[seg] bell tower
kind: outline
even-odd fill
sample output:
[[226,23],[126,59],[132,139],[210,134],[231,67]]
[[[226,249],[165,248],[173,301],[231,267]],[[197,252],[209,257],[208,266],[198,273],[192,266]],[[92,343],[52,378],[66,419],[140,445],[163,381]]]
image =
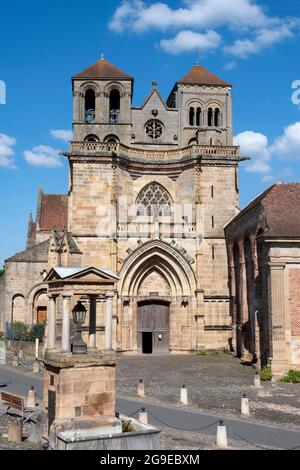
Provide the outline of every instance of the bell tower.
[[232,99],[231,92],[232,86],[219,78],[197,63],[183,78],[176,83],[168,99],[168,106],[177,108],[179,112],[179,136],[180,146],[184,147],[195,144],[204,145],[232,145]]
[[107,61],[103,58],[97,62],[72,78],[73,87],[74,107],[73,125],[75,141],[108,142],[120,142],[129,145],[132,131],[131,107],[133,90],[133,78],[129,76]]

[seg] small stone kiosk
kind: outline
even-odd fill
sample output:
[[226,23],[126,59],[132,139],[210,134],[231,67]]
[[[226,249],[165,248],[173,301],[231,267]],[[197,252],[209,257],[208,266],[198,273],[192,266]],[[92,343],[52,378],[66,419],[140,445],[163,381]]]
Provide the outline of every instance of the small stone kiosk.
[[[47,276],[49,305],[48,314],[47,343],[44,355],[44,403],[48,413],[48,436],[51,449],[63,450],[82,449],[118,449],[122,432],[122,423],[115,413],[115,373],[116,359],[112,344],[112,312],[117,276],[108,270],[101,270],[94,267],[80,268],[53,268]],[[106,303],[105,342],[105,350],[99,351],[96,346],[96,305],[98,298]],[[83,327],[88,321],[88,345],[83,340],[81,335]],[[153,430],[153,449],[159,444],[157,431]],[[75,325],[77,331],[72,343],[70,337],[70,326]],[[59,342],[56,330],[61,322],[61,339]],[[63,312],[57,312],[59,305]],[[106,443],[109,438],[110,444]]]

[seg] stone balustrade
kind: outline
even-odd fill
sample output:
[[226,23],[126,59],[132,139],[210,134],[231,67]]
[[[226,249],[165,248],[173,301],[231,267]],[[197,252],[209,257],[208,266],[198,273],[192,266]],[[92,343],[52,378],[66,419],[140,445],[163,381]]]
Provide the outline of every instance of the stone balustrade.
[[197,155],[216,157],[240,157],[240,147],[236,146],[218,146],[196,145],[180,149],[168,150],[147,150],[129,147],[119,143],[105,143],[95,142],[73,141],[71,144],[70,154],[79,156],[84,155],[92,155],[104,153],[114,153],[128,157],[149,160],[163,160],[187,158]]

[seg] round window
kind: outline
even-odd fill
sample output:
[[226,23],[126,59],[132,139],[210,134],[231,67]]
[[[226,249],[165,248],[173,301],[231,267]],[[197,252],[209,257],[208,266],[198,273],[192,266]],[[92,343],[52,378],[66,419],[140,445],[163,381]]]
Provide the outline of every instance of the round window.
[[148,122],[145,127],[146,133],[148,136],[149,137],[154,140],[158,139],[162,136],[163,132],[163,125],[160,121],[156,120],[152,120]]

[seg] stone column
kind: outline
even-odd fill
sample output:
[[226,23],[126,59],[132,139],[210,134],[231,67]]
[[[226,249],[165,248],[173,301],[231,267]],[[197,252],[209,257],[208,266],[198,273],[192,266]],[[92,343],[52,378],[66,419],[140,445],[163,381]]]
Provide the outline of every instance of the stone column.
[[80,94],[79,92],[75,92],[74,95],[74,102],[73,115],[73,119],[74,123],[78,123],[80,120]]
[[70,300],[73,294],[69,294],[65,293],[67,294],[63,294],[63,309],[62,330],[62,351],[65,352],[70,352]]
[[230,245],[228,251],[229,266],[230,274],[229,282],[230,298],[231,309],[232,325],[232,347],[236,352],[237,346],[237,316],[236,293],[236,270],[234,257],[233,252],[233,245]]
[[108,295],[106,298],[106,312],[105,333],[105,349],[110,350],[112,350],[112,340],[113,320],[113,295]]
[[269,328],[270,330],[269,335],[271,343],[271,363],[273,375],[276,377],[284,375],[288,371],[289,363],[288,345],[286,340],[285,321],[285,299],[284,276],[285,265],[276,265],[270,264],[268,288],[269,321]]
[[52,295],[48,295],[49,302],[48,303],[49,306],[48,311],[48,331],[47,348],[48,350],[52,350],[56,349],[56,300]]
[[241,339],[241,357],[245,352],[244,341],[244,337],[242,329],[244,324],[248,319],[248,315],[247,313],[248,309],[247,304],[247,289],[246,266],[244,248],[244,241],[240,241],[238,245],[239,245],[239,250],[240,258],[239,256],[240,268],[240,321],[238,327],[240,331]]
[[90,303],[89,324],[89,344],[88,346],[89,350],[94,351],[97,349],[96,344],[96,316],[97,302],[97,298],[95,295],[91,295],[90,298]]

